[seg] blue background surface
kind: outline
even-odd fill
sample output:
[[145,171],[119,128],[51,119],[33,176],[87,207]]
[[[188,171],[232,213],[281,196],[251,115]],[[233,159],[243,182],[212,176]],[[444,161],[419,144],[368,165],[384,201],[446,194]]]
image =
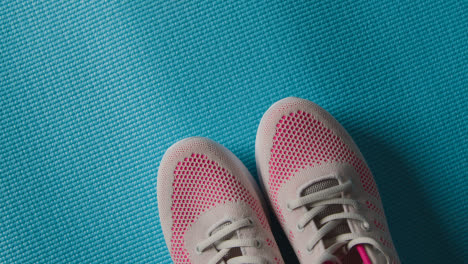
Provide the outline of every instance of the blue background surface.
[[387,1],[119,1],[93,4],[75,1],[53,2],[8,0],[0,2],[0,263],[171,263],[159,224],[156,195],[156,178],[159,162],[166,148],[177,140],[194,135],[206,136],[218,141],[234,151],[255,176],[254,144],[256,129],[263,113],[273,102],[291,95],[313,100],[334,114],[356,140],[376,177],[396,246],[404,263],[465,263],[468,257],[467,182],[468,5],[466,1]]

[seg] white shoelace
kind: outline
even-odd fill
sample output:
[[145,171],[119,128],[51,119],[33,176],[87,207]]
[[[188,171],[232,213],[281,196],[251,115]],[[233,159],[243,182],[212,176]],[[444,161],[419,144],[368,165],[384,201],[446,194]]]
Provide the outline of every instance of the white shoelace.
[[[242,228],[245,228],[253,225],[252,220],[246,218],[233,222],[228,225],[223,227],[219,230],[210,236],[206,239],[197,244],[196,250],[198,254],[202,254],[205,250],[216,245],[216,247],[219,251],[207,264],[216,264],[220,262],[228,253],[232,248],[253,247],[259,248],[261,245],[261,241],[254,239],[239,239],[235,238],[227,239],[227,237]],[[268,262],[264,258],[255,256],[237,256],[227,260],[227,264],[267,264]]]
[[[309,194],[288,202],[287,209],[291,211],[304,206],[312,207],[302,216],[297,225],[297,229],[302,232],[305,226],[310,223],[313,219],[331,205],[349,205],[359,209],[359,203],[353,199],[345,198],[341,198],[341,193],[349,191],[352,187],[352,183],[349,181],[344,183]],[[336,242],[327,248],[317,263],[323,263],[327,261],[332,261],[339,264],[343,263],[333,253],[342,246],[346,245],[348,250],[359,244],[368,244],[374,247],[384,255],[388,263],[390,263],[390,258],[385,252],[382,246],[375,239],[368,237],[360,236],[356,234],[349,233],[336,236]],[[368,221],[360,214],[351,212],[342,212],[329,215],[319,220],[322,226],[307,244],[307,251],[312,251],[319,241],[323,239],[329,232],[336,228],[339,224],[348,219],[360,221],[364,229],[369,229],[370,225]]]

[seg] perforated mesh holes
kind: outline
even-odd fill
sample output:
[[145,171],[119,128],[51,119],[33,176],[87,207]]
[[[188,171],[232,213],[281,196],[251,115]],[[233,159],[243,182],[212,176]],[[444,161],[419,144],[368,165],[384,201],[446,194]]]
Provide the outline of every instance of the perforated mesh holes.
[[283,116],[276,125],[276,132],[273,138],[273,145],[271,149],[271,158],[269,162],[269,185],[271,198],[273,207],[277,213],[279,220],[284,223],[284,218],[278,204],[278,191],[282,184],[288,180],[297,172],[301,169],[311,166],[319,165],[325,162],[346,162],[352,165],[360,176],[361,182],[365,191],[378,199],[380,199],[376,186],[370,171],[365,162],[358,157],[342,140],[313,116],[309,113],[299,111]]
[[269,228],[263,209],[258,199],[251,195],[236,177],[230,174],[230,172],[223,168],[216,162],[208,159],[206,155],[198,154],[193,154],[179,162],[174,172],[173,191],[172,199],[173,203],[171,208],[173,221],[171,244],[171,252],[175,263],[190,263],[187,250],[184,245],[184,237],[187,229],[202,213],[219,204],[232,201],[244,201],[252,208],[260,222],[264,228]]

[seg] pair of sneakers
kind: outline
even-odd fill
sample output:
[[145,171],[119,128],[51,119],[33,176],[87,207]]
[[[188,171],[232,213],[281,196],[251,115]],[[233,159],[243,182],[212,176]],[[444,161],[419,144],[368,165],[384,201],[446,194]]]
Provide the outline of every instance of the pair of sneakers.
[[[344,128],[326,111],[310,101],[292,97],[278,101],[264,114],[258,129],[255,148],[258,174],[267,199],[301,263],[400,263],[391,239],[378,191],[372,175],[360,151]],[[158,204],[161,224],[165,239],[174,263],[213,264],[279,264],[284,262],[270,227],[262,194],[255,181],[241,161],[225,147],[207,138],[193,137],[177,142],[167,150],[160,164],[157,185]]]

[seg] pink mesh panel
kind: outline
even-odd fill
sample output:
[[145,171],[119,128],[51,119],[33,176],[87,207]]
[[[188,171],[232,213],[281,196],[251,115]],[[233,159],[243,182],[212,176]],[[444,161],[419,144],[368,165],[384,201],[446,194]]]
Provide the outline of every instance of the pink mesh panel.
[[392,243],[388,240],[383,237],[380,237],[380,240],[383,245],[387,247],[392,249],[394,248]]
[[224,168],[220,167],[218,163],[209,159],[204,155],[196,154],[192,154],[191,157],[185,158],[184,161],[179,162],[174,172],[173,192],[172,199],[173,203],[171,208],[173,221],[171,244],[171,254],[175,263],[190,263],[189,255],[184,245],[184,236],[186,231],[192,223],[196,221],[201,214],[214,206],[230,201],[244,201],[252,208],[263,227],[268,229],[268,223],[262,207],[259,201],[247,191],[241,183]]
[[386,232],[387,231],[384,225],[384,224],[381,223],[381,222],[376,219],[374,219],[374,225],[380,230],[384,232]]
[[366,203],[367,207],[373,211],[378,215],[382,217],[384,217],[384,214],[382,209],[371,202],[370,201],[366,201]]
[[273,247],[274,247],[274,243],[271,239],[267,238],[266,241],[268,246]]
[[352,165],[360,176],[361,182],[365,191],[378,199],[380,199],[376,186],[370,171],[365,162],[358,157],[345,143],[330,130],[309,113],[298,111],[282,117],[276,125],[276,132],[273,138],[273,145],[271,151],[271,158],[269,162],[269,190],[273,207],[276,212],[281,223],[284,223],[284,218],[278,204],[278,192],[284,182],[288,181],[292,177],[301,169],[308,167],[312,167],[327,162],[346,162]]
[[[273,249],[278,250],[278,249],[276,245],[273,241],[272,239],[268,238],[267,237],[266,242],[269,247],[275,248]],[[277,257],[275,257],[274,260],[276,264],[280,264],[281,262],[281,260]]]

